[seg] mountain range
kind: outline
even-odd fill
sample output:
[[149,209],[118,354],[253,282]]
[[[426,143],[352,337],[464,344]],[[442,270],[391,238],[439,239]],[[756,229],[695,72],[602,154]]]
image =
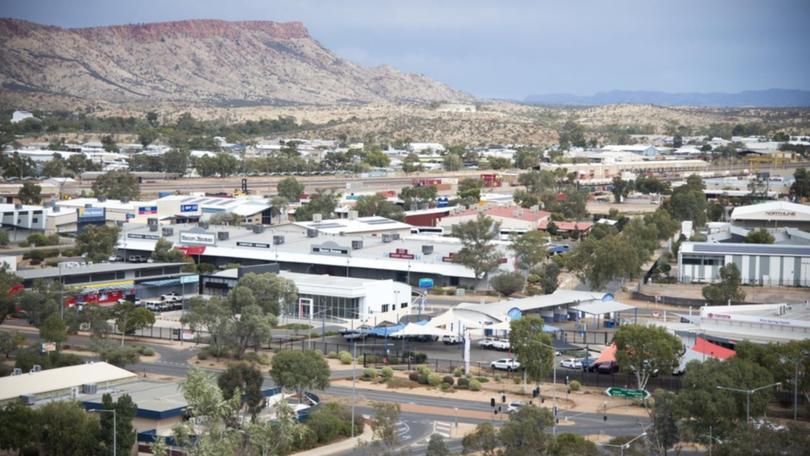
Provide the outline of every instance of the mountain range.
[[148,104],[162,102],[224,106],[313,104],[317,105],[383,102],[417,102],[470,101],[471,96],[422,75],[402,73],[389,66],[367,68],[339,57],[312,38],[302,23],[293,22],[197,20],[70,29],[11,19],[0,19],[0,93],[10,99],[29,97],[67,97],[77,101]]
[[766,90],[756,90],[733,93],[673,93],[654,91],[622,91],[616,90],[583,96],[579,95],[563,94],[530,95],[524,99],[524,103],[546,105],[581,106],[589,106],[615,104],[649,104],[665,106],[729,107],[805,107],[810,106],[810,91],[783,89],[770,89]]

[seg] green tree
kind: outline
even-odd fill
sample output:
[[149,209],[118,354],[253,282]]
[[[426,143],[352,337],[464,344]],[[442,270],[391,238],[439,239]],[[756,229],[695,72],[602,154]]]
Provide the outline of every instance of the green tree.
[[259,274],[249,273],[239,279],[237,286],[247,287],[252,292],[256,302],[267,314],[276,315],[280,315],[280,308],[289,308],[292,304],[297,302],[298,295],[298,291],[295,283],[276,274],[268,273]]
[[[117,454],[130,454],[135,443],[136,433],[132,423],[137,411],[137,406],[128,394],[123,394],[114,401],[109,393],[105,393],[102,397],[102,410],[115,410],[115,416],[111,413],[101,413],[99,417],[100,425],[101,440],[106,448],[111,449],[115,443]],[[115,428],[115,435],[112,429]],[[112,452],[108,450],[104,453]]]
[[596,289],[601,288],[613,280],[623,280],[638,276],[642,261],[632,243],[625,236],[617,235],[606,237],[600,240],[589,237],[576,246],[566,257],[565,263],[571,271],[576,273],[580,278],[588,281],[591,286]]
[[739,424],[729,433],[729,437],[719,442],[715,442],[713,446],[713,455],[722,456],[748,456],[771,455],[797,455],[806,454],[810,445],[810,435],[804,427],[794,424],[789,424],[786,430],[777,430],[764,426],[755,427],[743,424]]
[[810,173],[808,173],[807,169],[802,167],[803,168],[797,168],[794,173],[794,182],[790,188],[790,195],[797,200],[810,197]]
[[488,422],[484,422],[477,425],[474,431],[464,436],[462,440],[463,454],[480,451],[485,456],[494,456],[499,445],[497,432],[493,425]]
[[41,339],[45,341],[56,343],[58,351],[60,349],[62,344],[67,341],[68,335],[67,328],[63,320],[58,313],[51,313],[45,320],[39,329]]
[[274,355],[272,361],[270,374],[276,384],[286,388],[300,391],[304,389],[313,389],[324,390],[329,384],[330,369],[324,358],[319,352],[312,350],[301,351],[283,350]]
[[75,249],[78,254],[86,256],[87,259],[94,262],[102,262],[112,255],[119,238],[120,230],[117,226],[103,225],[98,226],[90,226],[86,227],[77,235],[75,243]]
[[490,284],[492,288],[503,296],[508,297],[520,291],[522,291],[525,285],[525,279],[521,273],[517,272],[506,272],[493,276],[490,280]]
[[635,182],[635,187],[636,191],[646,194],[668,194],[671,190],[669,182],[659,180],[656,176],[649,176],[640,175]]
[[333,217],[337,202],[338,196],[333,190],[327,191],[317,188],[316,192],[310,195],[310,201],[297,208],[295,212],[295,221],[307,221],[312,220],[314,214],[320,214],[324,220]]
[[461,204],[463,205],[470,206],[478,203],[480,199],[481,191],[484,182],[480,179],[474,178],[464,178],[459,181],[457,194]]
[[530,231],[524,234],[514,236],[511,240],[510,249],[515,252],[516,261],[519,267],[524,270],[531,270],[544,262],[548,254],[548,247],[547,249],[548,238],[547,234],[541,231]]
[[115,305],[112,310],[112,315],[115,320],[116,327],[121,333],[121,346],[124,344],[125,335],[132,335],[138,330],[155,324],[155,317],[153,312],[143,307],[136,306],[132,301],[124,301]]
[[384,217],[396,220],[401,220],[405,217],[402,208],[395,204],[389,201],[383,196],[375,194],[376,195],[362,196],[356,200],[354,207],[360,217],[377,216]]
[[421,163],[417,154],[410,152],[403,161],[402,165],[402,169],[406,174],[414,172],[421,171],[422,167]]
[[655,453],[655,454],[665,456],[669,449],[673,448],[681,439],[679,423],[679,417],[677,413],[675,402],[677,397],[674,393],[663,390],[657,390],[653,396],[653,401],[654,405],[649,411],[651,425],[649,429],[647,439]]
[[645,389],[650,377],[659,371],[668,374],[674,371],[678,364],[684,349],[679,337],[672,335],[664,327],[627,324],[621,326],[615,334],[613,339],[617,349],[616,354],[617,362],[622,369],[635,375],[638,389]]
[[443,166],[445,171],[452,172],[460,170],[463,166],[463,162],[461,157],[456,154],[449,153],[444,156],[443,162]]
[[720,277],[719,282],[702,287],[702,295],[709,305],[725,305],[730,302],[735,303],[742,303],[745,299],[745,293],[741,288],[741,274],[735,263],[730,263],[721,267],[719,271]]
[[503,445],[504,449],[502,455],[507,456],[542,455],[548,454],[554,444],[554,440],[547,430],[553,423],[554,418],[548,409],[532,405],[523,407],[516,412],[511,414],[508,420],[502,427],[498,435],[499,439]]
[[93,171],[100,170],[100,165],[94,163],[86,156],[82,154],[77,154],[69,157],[66,163],[69,170],[71,170],[74,174],[79,175],[87,171]]
[[461,264],[473,270],[476,278],[481,279],[488,273],[496,269],[502,256],[497,247],[493,242],[501,225],[492,219],[479,213],[476,219],[456,224],[452,228],[452,235],[461,241],[462,247],[454,257],[454,262]]
[[276,325],[277,321],[275,315],[265,315],[261,307],[256,304],[241,307],[239,318],[235,320],[232,340],[233,348],[233,353],[237,359],[241,359],[247,349],[253,347],[256,351],[263,344],[269,343],[271,339],[271,333],[272,327]]
[[111,199],[121,199],[128,198],[132,200],[138,199],[140,195],[140,188],[138,178],[132,174],[126,171],[110,171],[97,177],[94,181],[91,188],[95,196],[105,196]]
[[558,131],[560,150],[569,150],[572,146],[577,147],[585,147],[586,143],[583,127],[572,120],[568,120]]
[[544,294],[551,294],[559,287],[559,275],[561,271],[559,265],[553,261],[544,266],[535,268],[530,271],[527,280],[527,292],[529,295]]
[[540,154],[538,150],[532,149],[521,149],[516,152],[515,157],[515,166],[520,169],[531,169],[539,166],[540,160]]
[[227,354],[227,349],[231,344],[230,340],[233,334],[233,319],[231,309],[221,297],[213,297],[207,300],[200,297],[192,297],[187,302],[187,311],[181,318],[181,323],[187,326],[199,337],[200,331],[208,331],[208,338],[209,350],[214,356],[219,357]]
[[153,251],[151,257],[155,262],[162,263],[180,263],[184,262],[186,258],[184,253],[181,251],[173,248],[172,242],[161,237],[156,243]]
[[[671,238],[678,232],[680,225],[666,210],[659,208],[654,213],[645,215],[644,218],[644,222],[646,225],[654,227],[657,231],[657,240],[666,240]],[[628,226],[626,222],[624,226]]]
[[251,289],[245,286],[239,286],[238,284],[227,294],[227,299],[230,309],[233,314],[238,314],[245,308],[252,306],[256,306],[257,304],[256,298]]
[[336,402],[331,402],[327,403],[322,403],[310,416],[306,423],[307,427],[313,431],[317,439],[317,443],[327,443],[332,442],[341,437],[346,437],[362,433],[362,424],[357,420],[353,434],[351,427],[351,413],[348,407]]
[[[34,425],[39,417],[39,411],[27,405],[22,401],[8,401],[0,411],[0,429],[4,430],[0,434],[0,450],[14,451],[18,454],[37,454],[34,448],[38,443],[37,435],[38,431]],[[24,451],[29,448],[31,451]]]
[[251,448],[256,454],[261,455],[284,456],[294,451],[299,443],[309,436],[308,427],[298,422],[297,414],[286,401],[282,400],[275,407],[275,419],[250,423],[247,432],[248,441]]
[[10,238],[7,230],[1,229],[0,230],[0,247],[6,247],[8,246],[10,242]]
[[5,354],[5,359],[9,359],[10,355],[16,352],[18,348],[22,346],[25,343],[26,339],[18,330],[13,333],[2,331],[0,334],[0,353]]
[[277,186],[277,191],[278,195],[291,202],[295,202],[299,201],[305,190],[305,186],[292,176],[282,179]]
[[48,402],[37,409],[33,427],[35,434],[34,440],[44,454],[57,456],[86,455],[99,454],[99,440],[100,434],[99,417],[86,411],[77,401],[54,401]]
[[706,209],[707,215],[708,220],[716,222],[716,221],[720,221],[723,217],[725,210],[724,205],[717,203],[709,203]]
[[101,143],[105,151],[115,153],[119,152],[119,148],[114,138],[110,135],[106,135],[101,137]]
[[432,185],[424,185],[426,186],[406,187],[402,188],[399,197],[404,202],[403,206],[406,210],[410,210],[434,207],[437,196],[437,188]]
[[551,339],[549,335],[543,332],[544,323],[542,318],[532,315],[526,315],[519,319],[510,321],[509,341],[511,349],[521,366],[525,371],[526,379],[539,384],[546,374],[553,369],[554,357],[554,350],[551,345]]
[[443,438],[440,434],[431,434],[428,445],[426,451],[426,456],[450,456],[451,454]]
[[548,454],[551,456],[596,456],[600,454],[596,444],[579,435],[570,433],[558,434],[554,440],[553,444]]
[[222,392],[224,399],[231,399],[237,391],[242,394],[244,404],[254,423],[258,415],[265,406],[265,400],[262,390],[263,377],[261,371],[256,367],[244,362],[231,364],[218,378],[217,383]]
[[243,441],[240,429],[233,424],[238,422],[237,415],[242,406],[240,395],[235,395],[230,399],[225,399],[222,392],[217,385],[213,377],[196,367],[192,367],[188,372],[186,381],[180,385],[188,405],[188,412],[194,419],[199,428],[184,423],[175,427],[173,431],[174,437],[179,446],[186,449],[192,455],[210,455],[239,454],[238,448]]
[[188,151],[172,149],[163,154],[162,159],[163,171],[170,173],[184,174],[188,169],[190,162],[190,155]]
[[701,178],[695,175],[691,175],[687,180],[687,184],[677,188],[672,192],[671,197],[665,201],[662,207],[670,213],[672,217],[680,221],[690,220],[694,222],[695,226],[704,226],[707,220],[706,211],[707,204],[705,195],[703,192],[704,187]]
[[749,231],[745,238],[745,243],[766,244],[773,244],[775,240],[773,236],[765,229],[761,227],[761,229]]
[[622,202],[622,199],[628,195],[630,191],[633,187],[633,181],[625,181],[619,176],[615,176],[612,181],[612,187],[611,191],[614,197],[614,201],[618,203]]
[[145,148],[154,142],[158,137],[158,132],[151,128],[143,128],[138,134],[138,142]]
[[376,402],[372,404],[374,410],[374,414],[370,424],[373,431],[374,442],[380,444],[385,447],[387,451],[392,451],[398,442],[398,437],[396,431],[396,424],[399,420],[400,414],[400,404],[391,402]]
[[487,159],[490,168],[494,170],[508,169],[512,167],[512,163],[510,159],[503,157],[491,157]]
[[26,314],[29,323],[37,327],[41,326],[51,314],[58,313],[60,309],[61,295],[61,287],[56,281],[50,280],[35,280],[32,287],[17,295],[16,300],[20,307]]
[[41,186],[37,184],[30,182],[25,182],[22,186],[18,192],[17,197],[22,204],[40,204],[41,200]]
[[[682,387],[677,396],[675,405],[686,429],[695,434],[704,433],[711,425],[714,435],[723,440],[731,431],[736,423],[745,422],[747,395],[717,388],[720,386],[728,388],[752,389],[773,383],[773,377],[767,369],[750,361],[734,357],[724,361],[709,358],[703,362],[693,361],[688,363],[682,381]],[[773,393],[772,389],[763,389],[750,396],[750,417],[756,417],[762,415]]]
[[46,163],[43,167],[42,172],[43,175],[49,177],[61,177],[64,173],[65,165],[65,161],[60,154],[54,154],[53,158]]

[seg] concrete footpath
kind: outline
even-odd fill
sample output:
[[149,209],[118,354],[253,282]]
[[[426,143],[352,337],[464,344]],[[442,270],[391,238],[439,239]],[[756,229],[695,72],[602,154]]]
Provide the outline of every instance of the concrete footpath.
[[353,438],[342,440],[331,444],[292,454],[291,456],[315,456],[335,454],[356,448],[361,444],[371,442],[373,438],[373,432],[370,425],[364,425],[364,429],[362,434]]

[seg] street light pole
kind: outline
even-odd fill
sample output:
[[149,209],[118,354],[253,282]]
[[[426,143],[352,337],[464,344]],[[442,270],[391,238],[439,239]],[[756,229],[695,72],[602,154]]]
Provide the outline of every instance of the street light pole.
[[746,394],[746,423],[750,423],[750,405],[751,395],[756,392],[770,387],[781,385],[781,382],[777,382],[772,384],[762,386],[757,388],[749,389],[741,389],[721,386],[717,386],[717,389],[724,390]]
[[117,415],[115,409],[89,409],[88,412],[109,413],[113,413],[113,453],[112,451],[113,456],[117,456]]

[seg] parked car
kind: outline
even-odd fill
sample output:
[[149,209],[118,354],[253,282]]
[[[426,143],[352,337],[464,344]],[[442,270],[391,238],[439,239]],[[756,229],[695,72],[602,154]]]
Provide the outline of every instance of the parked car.
[[143,256],[137,255],[132,255],[128,257],[128,262],[133,263],[140,263],[145,262],[145,258]]
[[446,345],[453,345],[460,344],[464,342],[464,338],[457,335],[446,335],[442,337],[442,342]]
[[161,295],[160,299],[165,302],[180,302],[183,298],[175,292],[167,294]]
[[511,371],[516,370],[520,368],[520,363],[512,359],[508,358],[502,358],[504,359],[499,359],[491,362],[490,365],[492,369]]
[[608,374],[618,372],[619,368],[618,364],[614,361],[610,361],[608,362],[604,362],[597,365],[596,369],[598,373],[603,373]]
[[584,358],[580,360],[582,370],[586,370],[592,372],[594,371],[594,365],[595,359],[593,358]]
[[485,349],[493,348],[494,339],[486,338],[479,341],[478,344],[480,348]]
[[579,359],[569,358],[561,361],[560,365],[565,368],[572,369],[581,369],[582,367],[582,363]]
[[494,339],[490,347],[496,350],[507,351],[511,348],[509,341],[500,339]]

